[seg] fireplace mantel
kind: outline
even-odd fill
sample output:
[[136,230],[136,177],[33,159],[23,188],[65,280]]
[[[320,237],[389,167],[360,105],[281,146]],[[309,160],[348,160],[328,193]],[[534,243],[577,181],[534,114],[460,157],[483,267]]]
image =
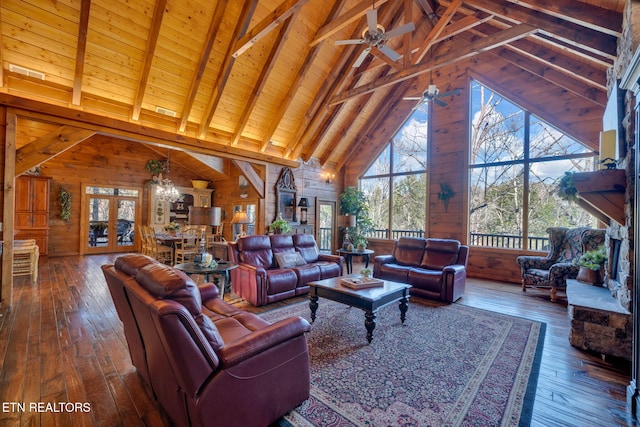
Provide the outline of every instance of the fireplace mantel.
[[624,226],[626,220],[624,209],[625,200],[626,178],[626,174],[624,170],[620,169],[602,169],[597,171],[576,173],[573,174],[573,181],[579,196],[589,207]]

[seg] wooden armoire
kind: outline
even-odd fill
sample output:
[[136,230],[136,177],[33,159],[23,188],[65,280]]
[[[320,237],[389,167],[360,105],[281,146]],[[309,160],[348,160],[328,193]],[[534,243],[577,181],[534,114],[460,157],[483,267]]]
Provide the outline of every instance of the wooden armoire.
[[35,239],[39,249],[40,255],[48,255],[49,216],[50,178],[39,176],[21,176],[16,178],[15,183],[15,219],[14,228],[16,232],[14,238],[16,240]]

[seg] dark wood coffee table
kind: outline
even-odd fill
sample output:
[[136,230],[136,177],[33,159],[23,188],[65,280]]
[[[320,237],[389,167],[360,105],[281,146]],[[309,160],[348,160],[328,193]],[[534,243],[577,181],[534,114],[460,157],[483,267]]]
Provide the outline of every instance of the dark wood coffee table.
[[364,289],[352,289],[339,284],[343,277],[360,277],[360,275],[348,275],[341,277],[327,279],[308,283],[310,287],[309,295],[310,301],[309,305],[311,312],[311,323],[315,321],[319,297],[321,297],[344,304],[361,309],[365,311],[365,327],[367,331],[367,341],[371,343],[376,323],[375,319],[378,309],[392,303],[399,301],[400,317],[401,323],[405,322],[407,309],[410,285],[384,280],[384,286]]

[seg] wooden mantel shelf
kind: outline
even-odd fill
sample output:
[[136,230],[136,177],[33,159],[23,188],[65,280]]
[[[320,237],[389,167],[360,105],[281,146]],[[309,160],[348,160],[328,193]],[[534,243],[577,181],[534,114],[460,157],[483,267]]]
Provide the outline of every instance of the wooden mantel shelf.
[[621,169],[602,169],[597,171],[576,173],[573,174],[573,181],[579,196],[589,207],[624,226],[626,220],[624,210],[625,198],[626,180],[627,180],[625,171]]

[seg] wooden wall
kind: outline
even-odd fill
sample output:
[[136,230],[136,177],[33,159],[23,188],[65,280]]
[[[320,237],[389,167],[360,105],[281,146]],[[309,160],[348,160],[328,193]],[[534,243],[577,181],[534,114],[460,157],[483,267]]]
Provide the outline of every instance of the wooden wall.
[[[49,256],[75,255],[79,253],[80,245],[80,236],[81,188],[83,184],[136,187],[143,191],[142,222],[147,223],[149,186],[144,186],[151,176],[144,166],[150,158],[165,159],[142,144],[98,135],[78,145],[42,164],[41,169],[42,175],[52,177],[50,192],[50,221]],[[71,219],[65,222],[59,218],[60,208],[57,198],[62,184],[72,194],[72,206]],[[190,172],[172,161],[169,175],[176,185],[191,187],[190,179],[194,177]]]

